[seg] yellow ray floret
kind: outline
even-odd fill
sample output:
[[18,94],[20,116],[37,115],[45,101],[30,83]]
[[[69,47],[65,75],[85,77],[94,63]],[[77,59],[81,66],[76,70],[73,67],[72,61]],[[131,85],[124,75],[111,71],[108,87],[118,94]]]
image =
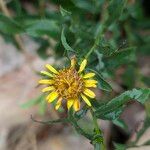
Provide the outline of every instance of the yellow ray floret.
[[87,97],[82,94],[81,95],[81,96],[85,102],[88,106],[91,106],[91,104]]
[[42,79],[43,80],[39,80],[39,84],[53,84],[54,82],[54,80]]
[[47,87],[43,89],[42,88],[42,92],[46,92],[51,91],[55,89],[53,86],[48,86],[50,87]]
[[78,73],[81,73],[85,68],[87,64],[87,61],[88,60],[84,59],[81,64],[79,69]]
[[48,64],[46,64],[45,67],[49,70],[55,74],[58,74],[58,71],[50,65]]
[[52,92],[48,95],[46,99],[47,99],[49,103],[53,102],[58,96],[58,93],[55,91]]
[[96,84],[98,82],[95,80],[84,80],[85,83],[90,84]]
[[70,109],[74,102],[74,99],[70,99],[67,101],[67,105],[68,111]]
[[91,98],[95,98],[95,93],[89,89],[86,88],[83,93]]
[[80,103],[78,99],[77,98],[74,102],[73,107],[75,111],[81,110],[80,109]]
[[62,102],[62,98],[59,98],[56,104],[55,108],[57,111],[60,107]]
[[51,77],[53,77],[53,75],[46,71],[41,71],[41,74]]
[[85,87],[90,88],[96,88],[98,86],[95,84],[91,84],[87,83],[89,84],[85,83]]
[[95,73],[88,73],[83,76],[84,79],[89,78],[91,78],[95,76]]

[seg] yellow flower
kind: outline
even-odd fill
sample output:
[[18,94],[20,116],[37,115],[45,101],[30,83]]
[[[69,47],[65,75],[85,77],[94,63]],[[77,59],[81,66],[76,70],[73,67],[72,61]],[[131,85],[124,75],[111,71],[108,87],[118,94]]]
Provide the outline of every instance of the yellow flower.
[[78,72],[76,69],[76,59],[74,58],[72,59],[71,60],[71,66],[68,68],[63,69],[58,71],[50,65],[48,64],[45,65],[48,71],[41,71],[42,74],[47,76],[49,78],[47,79],[43,79],[38,82],[41,84],[46,84],[47,86],[41,91],[44,92],[49,92],[48,97],[47,95],[46,100],[50,103],[57,99],[57,102],[55,107],[56,111],[61,106],[62,100],[66,100],[67,104],[67,108],[70,109],[73,105],[74,110],[77,111],[80,109],[80,102],[81,98],[83,99],[85,103],[89,106],[91,106],[91,104],[89,100],[89,98],[95,98],[95,94],[92,90],[88,89],[92,87],[96,88],[97,81],[93,79],[89,79],[95,76],[95,73],[88,73],[84,74],[83,72],[87,64],[87,60],[85,58],[82,62],[80,66]]

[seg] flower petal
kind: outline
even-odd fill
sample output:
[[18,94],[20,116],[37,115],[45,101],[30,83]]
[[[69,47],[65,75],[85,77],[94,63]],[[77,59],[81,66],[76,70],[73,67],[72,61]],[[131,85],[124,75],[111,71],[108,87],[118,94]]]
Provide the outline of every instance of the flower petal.
[[85,80],[83,81],[87,84],[94,84],[99,83],[95,80]]
[[88,106],[91,106],[91,104],[87,97],[82,94],[81,95],[82,98]]
[[58,72],[55,68],[48,64],[46,64],[45,67],[55,74],[58,74]]
[[75,111],[78,111],[80,108],[80,103],[78,99],[77,98],[74,102],[73,107]]
[[53,86],[48,86],[50,87],[47,87],[43,89],[42,88],[42,92],[46,92],[51,91],[55,89]]
[[74,102],[74,99],[70,99],[68,100],[67,101],[67,105],[68,111],[70,109]]
[[95,93],[89,89],[86,88],[83,93],[91,98],[95,98]]
[[53,75],[46,71],[41,71],[40,73],[47,76],[52,77],[53,77]]
[[96,88],[98,86],[95,84],[89,83],[85,83],[85,85],[83,86],[87,87],[91,87]]
[[57,102],[55,106],[55,108],[57,111],[60,107],[62,102],[62,98],[60,97]]
[[43,80],[39,80],[39,84],[53,84],[54,82],[54,80],[42,79]]
[[95,76],[95,73],[88,73],[86,74],[82,77],[86,79],[87,78],[91,78]]
[[48,95],[46,99],[47,99],[49,103],[53,102],[58,96],[58,93],[55,91],[52,92]]
[[84,59],[81,64],[79,69],[78,73],[81,73],[85,68],[87,64],[87,61],[88,60]]

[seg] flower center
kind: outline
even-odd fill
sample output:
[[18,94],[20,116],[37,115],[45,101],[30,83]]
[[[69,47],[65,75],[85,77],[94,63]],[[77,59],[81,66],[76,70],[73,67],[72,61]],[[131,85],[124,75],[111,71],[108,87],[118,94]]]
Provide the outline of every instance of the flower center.
[[65,99],[70,99],[74,98],[73,99],[78,97],[81,92],[83,91],[84,85],[83,79],[81,78],[76,70],[72,68],[67,68],[69,69],[64,69],[59,72],[59,74],[54,77],[54,86],[56,90],[59,94],[59,95]]

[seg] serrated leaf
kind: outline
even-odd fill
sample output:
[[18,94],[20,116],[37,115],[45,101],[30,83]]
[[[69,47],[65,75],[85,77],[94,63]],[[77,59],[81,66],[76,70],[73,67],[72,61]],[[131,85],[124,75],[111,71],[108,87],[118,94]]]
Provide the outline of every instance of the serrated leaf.
[[123,111],[123,107],[121,108],[120,108],[116,110],[109,113],[103,114],[98,117],[102,119],[105,120],[116,120],[118,117],[119,119],[119,117]]
[[[145,103],[146,99],[147,101],[150,95],[150,89],[134,89],[130,91],[127,91],[123,93],[117,97],[114,98],[104,105],[100,106],[99,107],[98,109],[97,107],[95,113],[97,117],[102,118],[100,117],[104,117],[110,113],[117,111],[120,109],[124,109],[123,108],[127,103],[128,102],[131,100],[135,100],[141,103],[141,104]],[[115,119],[115,118],[113,115],[112,118],[109,119]]]

